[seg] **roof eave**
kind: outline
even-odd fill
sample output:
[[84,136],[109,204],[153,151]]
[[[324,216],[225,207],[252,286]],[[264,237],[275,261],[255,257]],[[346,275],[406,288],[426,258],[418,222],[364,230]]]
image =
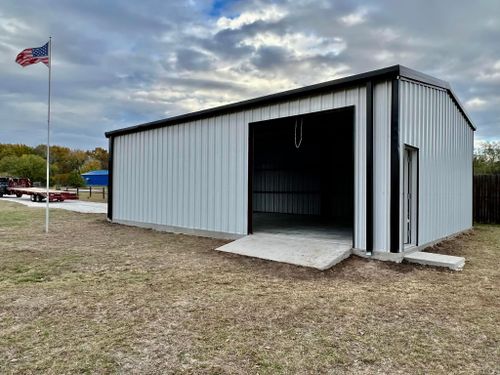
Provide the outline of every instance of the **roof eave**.
[[368,81],[398,76],[400,67],[399,65],[394,65],[389,67],[329,81],[268,95],[212,108],[193,112],[164,119],[133,126],[106,132],[105,134],[107,138],[117,135],[132,133],[155,128],[182,123],[188,121],[195,120],[208,115],[214,115],[229,112],[259,105],[271,103],[300,96],[306,93],[320,92],[328,89],[359,84]]

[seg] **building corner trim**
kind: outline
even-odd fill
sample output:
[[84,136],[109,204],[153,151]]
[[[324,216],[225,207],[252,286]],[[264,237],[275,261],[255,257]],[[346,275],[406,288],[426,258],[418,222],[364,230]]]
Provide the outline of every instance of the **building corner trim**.
[[247,179],[248,177],[247,192],[248,195],[247,200],[247,233],[248,235],[253,233],[253,180],[254,158],[254,125],[251,121],[248,125],[248,165],[247,163],[248,172]]
[[399,115],[399,77],[392,78],[391,105],[390,136],[390,143],[391,147],[390,154],[390,211],[390,252],[395,253],[400,252],[401,245],[400,244],[400,152]]
[[373,168],[374,151],[373,144],[373,116],[374,112],[373,107],[373,84],[371,80],[366,83],[366,253],[371,255],[373,251],[373,211],[374,207],[373,196],[373,179],[374,175]]
[[114,136],[109,136],[109,148],[108,171],[108,198],[107,213],[107,217],[111,222],[113,219],[113,170],[114,148]]

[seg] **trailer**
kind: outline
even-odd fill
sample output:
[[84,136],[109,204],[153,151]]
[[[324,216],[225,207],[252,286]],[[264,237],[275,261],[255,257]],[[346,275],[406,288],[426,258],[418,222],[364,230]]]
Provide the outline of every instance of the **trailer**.
[[[14,194],[19,197],[23,195],[30,195],[31,201],[36,202],[43,202],[47,197],[47,190],[43,188],[29,187],[20,188],[16,187],[17,188],[9,188],[13,195]],[[75,200],[79,198],[76,193],[57,190],[48,190],[49,202],[57,201],[62,202],[66,200]]]
[[74,200],[78,199],[78,195],[72,192],[56,190],[46,189],[32,186],[30,179],[26,178],[0,177],[0,198],[4,195],[14,195],[18,197],[22,197],[22,195],[29,195],[32,202],[42,202],[48,198],[49,202],[57,201],[62,202],[65,200]]

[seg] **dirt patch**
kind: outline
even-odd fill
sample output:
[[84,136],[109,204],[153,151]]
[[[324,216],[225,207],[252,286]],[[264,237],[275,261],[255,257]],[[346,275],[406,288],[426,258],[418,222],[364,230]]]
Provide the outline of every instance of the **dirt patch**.
[[467,264],[461,273],[407,264],[394,264],[352,257],[326,272],[220,253],[212,250],[227,241],[165,233],[107,223],[104,216],[52,210],[51,234],[43,234],[44,211],[0,201],[0,236],[2,240],[0,274],[0,373],[211,373],[215,374],[280,373],[499,373],[500,324],[498,312],[500,307],[500,273],[497,266],[500,249],[500,226],[478,226],[474,232],[437,246],[439,252],[467,257]]

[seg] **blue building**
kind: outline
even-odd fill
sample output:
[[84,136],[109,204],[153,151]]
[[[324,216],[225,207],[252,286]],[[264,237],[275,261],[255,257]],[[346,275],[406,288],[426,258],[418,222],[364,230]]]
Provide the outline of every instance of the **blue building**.
[[93,170],[95,171],[90,171],[83,174],[81,174],[87,186],[108,186],[108,170]]

